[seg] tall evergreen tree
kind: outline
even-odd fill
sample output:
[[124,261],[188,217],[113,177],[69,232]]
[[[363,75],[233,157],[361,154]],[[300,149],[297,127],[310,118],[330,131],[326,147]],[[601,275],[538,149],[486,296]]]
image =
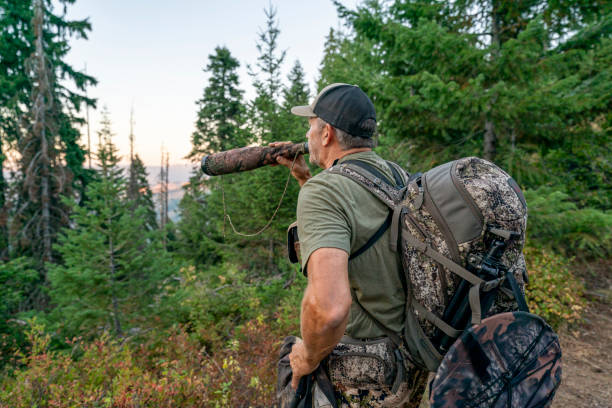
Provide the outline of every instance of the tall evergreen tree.
[[131,168],[136,188],[136,192],[135,196],[130,198],[134,203],[134,208],[144,211],[147,229],[151,231],[158,229],[155,206],[151,189],[148,180],[148,174],[145,166],[142,160],[137,153],[134,156],[133,163]]
[[[266,270],[268,273],[276,269],[274,259],[284,251],[284,231],[287,225],[277,217],[267,230],[259,233],[274,213],[281,197],[287,178],[286,168],[267,167],[254,172],[237,175],[230,194],[226,194],[227,202],[226,207],[233,223],[240,232],[257,235],[248,237],[240,237],[230,234],[233,243],[239,247],[249,246],[252,255],[249,260],[248,267],[254,270]],[[278,38],[280,34],[275,8],[271,5],[263,11],[266,18],[266,26],[259,31],[256,46],[259,53],[255,67],[249,67],[249,73],[252,77],[256,94],[248,109],[248,125],[251,136],[251,142],[263,145],[276,141],[290,140],[291,130],[286,128],[286,124],[281,118],[281,99],[283,87],[281,76],[281,69],[287,52],[278,50]],[[286,200],[282,206],[288,205]]]
[[90,184],[87,191],[88,201],[82,206],[72,203],[74,227],[64,229],[56,249],[62,256],[63,264],[52,266],[50,271],[51,299],[57,307],[53,313],[67,334],[81,333],[92,334],[102,328],[122,337],[130,327],[144,324],[160,282],[169,266],[165,251],[160,250],[159,241],[146,231],[147,216],[145,208],[139,207],[133,212],[133,204],[127,197],[127,182],[122,170],[118,165],[120,159],[113,143],[108,112],[104,111],[99,136],[102,142],[98,150],[99,178]]
[[252,77],[256,95],[249,109],[249,115],[254,141],[260,143],[267,143],[282,140],[285,131],[277,120],[280,108],[279,101],[282,89],[281,70],[286,54],[286,50],[278,51],[278,38],[280,31],[276,17],[277,10],[271,5],[263,11],[266,18],[266,25],[264,29],[260,29],[256,46],[259,53],[256,64],[256,70],[249,66],[249,72]]
[[[208,63],[204,71],[210,74],[203,96],[197,103],[199,109],[196,129],[192,135],[192,149],[187,157],[197,163],[204,154],[247,145],[247,132],[243,129],[245,118],[245,106],[243,100],[243,91],[239,86],[238,69],[240,65],[227,48],[219,46],[208,57]],[[179,205],[181,217],[177,227],[179,234],[177,249],[183,256],[201,265],[207,265],[219,261],[221,257],[223,219],[222,192],[219,178],[204,179],[200,169],[196,167],[188,185],[185,188],[185,193]],[[233,176],[226,176],[223,181],[231,192]]]
[[[1,0],[0,5],[0,55],[0,140],[0,151],[16,150],[20,157],[19,170],[14,178],[18,185],[13,191],[16,196],[9,196],[6,181],[0,176],[0,214],[0,234],[10,222],[13,237],[9,247],[15,256],[22,254],[38,257],[40,266],[46,260],[54,258],[50,248],[57,230],[67,218],[60,213],[64,212],[58,196],[82,192],[89,176],[82,166],[84,151],[78,143],[79,133],[73,126],[78,120],[78,111],[83,104],[93,105],[93,100],[85,97],[80,93],[90,84],[96,83],[93,78],[75,70],[64,61],[70,48],[68,41],[71,36],[85,37],[90,26],[87,20],[73,21],[66,19],[65,9],[72,1],[61,1],[65,13],[54,13],[52,2],[48,0],[29,1]],[[0,171],[3,175],[5,154],[0,153]],[[68,87],[71,82],[76,91]]]
[[192,149],[187,157],[193,161],[200,161],[202,154],[225,150],[243,145],[245,141],[240,128],[243,124],[244,120],[243,90],[239,89],[239,79],[237,70],[241,64],[231,54],[226,47],[217,46],[213,54],[208,56],[209,61],[204,71],[209,73],[210,77],[202,98],[196,102],[199,109],[196,124],[196,129],[192,135]]
[[148,230],[157,230],[157,224],[155,206],[153,200],[153,195],[148,180],[148,175],[144,164],[137,153],[134,150],[135,135],[134,134],[134,127],[133,108],[130,113],[130,132],[129,136],[130,148],[130,162],[128,172],[127,197],[133,204],[132,210],[134,211],[141,206],[145,210],[147,220],[146,225]]
[[[283,97],[282,110],[283,113],[290,113],[290,109],[294,106],[305,103],[308,101],[310,94],[310,90],[305,77],[305,73],[299,60],[296,60],[287,78],[288,80],[288,86],[285,87],[282,92]],[[303,119],[295,123],[304,123]],[[300,119],[294,115],[287,116]],[[308,128],[303,124],[302,129]]]
[[[610,146],[606,132],[590,125],[610,109],[609,86],[609,69],[602,66],[610,37],[610,9],[601,2],[557,2],[539,1],[523,2],[495,0],[446,2],[426,1],[367,2],[352,11],[338,5],[339,14],[348,23],[349,33],[333,32],[328,39],[322,70],[322,82],[350,82],[359,84],[372,98],[378,111],[382,144],[390,156],[414,170],[420,170],[461,155],[483,155],[497,162],[510,171],[524,186],[535,186],[552,179],[564,184],[566,176],[558,177],[551,169],[568,168],[559,159],[578,137],[582,141],[587,134],[593,146]],[[610,177],[609,167],[603,159],[608,148],[589,148],[581,163],[598,175],[581,184],[593,186],[597,179]],[[588,196],[588,190],[575,183],[580,192],[575,197]],[[601,71],[592,70],[596,63]]]

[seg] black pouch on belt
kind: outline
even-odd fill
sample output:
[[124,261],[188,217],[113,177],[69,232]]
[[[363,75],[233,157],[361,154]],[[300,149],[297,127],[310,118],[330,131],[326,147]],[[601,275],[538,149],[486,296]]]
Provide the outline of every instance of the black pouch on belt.
[[315,383],[318,388],[325,396],[332,408],[338,408],[332,384],[323,367],[325,364],[320,364],[314,372],[301,378],[297,392],[291,388],[292,373],[289,359],[289,355],[293,346],[296,342],[296,336],[289,336],[284,339],[280,352],[278,367],[277,396],[280,408],[311,408],[313,404],[313,390]]

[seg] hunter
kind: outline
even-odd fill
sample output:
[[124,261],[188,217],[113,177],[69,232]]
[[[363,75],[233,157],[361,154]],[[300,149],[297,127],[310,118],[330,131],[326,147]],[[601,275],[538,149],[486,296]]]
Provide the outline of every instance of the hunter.
[[[337,402],[343,407],[418,407],[425,387],[428,372],[417,369],[406,361],[399,370],[396,348],[372,317],[393,331],[400,332],[403,325],[406,300],[400,260],[389,248],[388,208],[367,190],[349,178],[323,170],[313,178],[302,155],[294,161],[279,156],[278,163],[289,168],[301,186],[297,208],[297,220],[302,268],[309,281],[301,305],[301,339],[295,339],[289,357],[292,378],[291,387],[296,389],[301,378],[313,372],[321,365],[331,381]],[[307,118],[310,126],[306,135],[310,152],[309,161],[323,169],[348,161],[364,163],[398,188],[406,183],[406,174],[397,170],[397,166],[384,160],[371,150],[375,147],[376,117],[374,105],[366,94],[356,85],[337,83],[325,87],[310,105],[292,107],[291,113]],[[318,392],[316,385],[313,406],[326,406]]]

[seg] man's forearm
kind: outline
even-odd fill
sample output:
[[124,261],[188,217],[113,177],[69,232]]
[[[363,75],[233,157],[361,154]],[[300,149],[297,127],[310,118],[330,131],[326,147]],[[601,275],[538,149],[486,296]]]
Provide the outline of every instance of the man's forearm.
[[305,348],[307,352],[307,357],[312,363],[317,364],[330,353],[343,336],[348,320],[348,312],[342,320],[333,321],[317,312],[317,307],[311,304],[307,297],[309,293],[306,293],[302,304],[301,325],[301,333]]
[[302,341],[295,344],[289,357],[293,373],[292,386],[296,388],[301,377],[314,371],[322,359],[329,354],[341,338],[347,325],[350,306],[352,301],[348,276],[348,252],[335,248],[319,248],[312,253],[308,262],[308,283],[302,303],[301,326]]

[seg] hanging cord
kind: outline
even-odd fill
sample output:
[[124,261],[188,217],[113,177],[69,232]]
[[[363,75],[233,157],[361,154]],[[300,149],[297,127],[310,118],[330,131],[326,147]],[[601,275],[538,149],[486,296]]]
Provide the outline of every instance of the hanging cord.
[[225,198],[225,194],[223,186],[222,176],[220,182],[222,193],[223,208],[224,214],[224,232],[223,234],[225,238],[225,219],[227,219],[234,233],[240,236],[247,237],[251,237],[259,235],[269,228],[277,213],[281,205],[287,191],[288,186],[291,178],[291,172],[297,159],[301,152],[296,152],[292,162],[288,177],[282,194],[280,198],[279,202],[271,217],[265,225],[261,229],[256,232],[252,233],[243,233],[238,231],[234,225],[232,221],[230,216],[227,211]]

